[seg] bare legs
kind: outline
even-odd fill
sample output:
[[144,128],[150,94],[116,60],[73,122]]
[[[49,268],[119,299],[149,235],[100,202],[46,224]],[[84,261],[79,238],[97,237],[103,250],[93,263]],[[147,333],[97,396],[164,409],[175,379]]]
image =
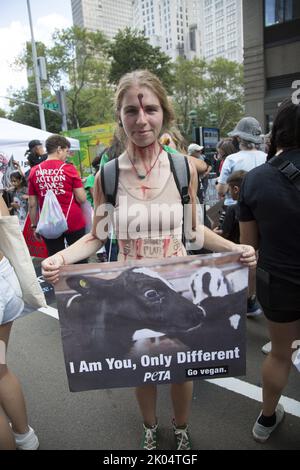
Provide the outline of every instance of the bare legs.
[[[193,382],[190,381],[179,384],[171,384],[171,395],[174,412],[175,421],[177,426],[183,426],[187,424],[188,420],[193,390]],[[155,385],[147,385],[136,388],[136,396],[143,417],[144,423],[148,426],[152,426],[156,424],[156,409],[157,389]]]
[[264,361],[262,370],[263,384],[263,414],[266,416],[271,416],[274,412],[283,390],[287,383],[290,370],[292,363],[291,361],[293,352],[292,345],[295,340],[300,339],[300,320],[294,322],[284,323],[276,323],[268,320],[268,326],[270,334],[270,338],[272,343],[272,350]]
[[171,384],[171,394],[174,412],[175,424],[180,427],[187,425],[189,417],[190,410],[193,392],[193,381],[189,381],[179,384]]
[[[15,442],[11,428],[8,423],[7,418],[11,421],[13,429],[16,433],[22,434],[28,432],[28,424],[24,398],[20,384],[18,380],[12,372],[11,373],[6,364],[1,363],[0,366],[0,445],[3,450],[15,449]],[[0,326],[0,341],[4,342],[7,348],[12,322]]]
[[155,385],[147,385],[141,386],[136,388],[135,391],[140,410],[142,414],[144,423],[149,427],[155,425],[157,421],[156,418],[156,410],[157,388]]

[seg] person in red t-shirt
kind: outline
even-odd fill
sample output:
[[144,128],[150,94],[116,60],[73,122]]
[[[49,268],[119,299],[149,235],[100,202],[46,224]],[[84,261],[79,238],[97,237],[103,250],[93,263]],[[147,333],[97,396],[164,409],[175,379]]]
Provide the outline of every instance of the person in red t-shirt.
[[66,162],[70,146],[69,142],[64,136],[56,135],[52,135],[46,141],[46,147],[48,155],[46,160],[31,169],[28,182],[29,206],[29,213],[32,229],[36,230],[39,213],[43,205],[44,199],[48,189],[52,189],[55,194],[65,216],[68,224],[68,231],[56,239],[44,239],[50,256],[65,248],[65,240],[69,246],[82,237],[85,233],[85,227],[86,223],[81,206],[86,200],[86,195],[79,175],[76,169],[73,165]]

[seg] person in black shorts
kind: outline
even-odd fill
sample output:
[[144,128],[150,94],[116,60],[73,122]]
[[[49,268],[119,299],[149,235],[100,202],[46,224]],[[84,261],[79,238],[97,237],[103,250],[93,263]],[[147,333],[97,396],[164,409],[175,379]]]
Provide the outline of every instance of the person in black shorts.
[[[287,383],[293,357],[300,338],[300,174],[300,105],[287,98],[280,106],[272,130],[268,161],[264,164],[252,170],[245,176],[240,193],[240,241],[251,245],[259,251],[257,270],[257,295],[267,320],[272,346],[271,352],[264,361],[262,373],[263,385],[263,408],[252,430],[253,437],[260,442],[264,442],[283,419],[284,409],[279,402],[283,389]],[[283,167],[287,168],[292,170],[293,177],[289,179],[284,172]],[[283,159],[282,172],[276,165],[276,158]]]

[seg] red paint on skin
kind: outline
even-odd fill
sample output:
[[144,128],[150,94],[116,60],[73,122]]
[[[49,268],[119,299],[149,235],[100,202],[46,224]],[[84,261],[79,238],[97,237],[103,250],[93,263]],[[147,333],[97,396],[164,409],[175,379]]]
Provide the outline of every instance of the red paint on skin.
[[145,170],[148,171],[148,169],[145,164],[145,160],[144,160],[149,154],[149,152],[154,153],[155,151],[155,142],[152,143],[145,147],[143,147],[137,146],[134,142],[133,144],[134,156],[137,155],[143,158],[143,160],[142,160]]
[[141,239],[137,239],[135,244],[136,246],[136,255],[137,259],[143,259],[143,255],[141,254],[143,245],[143,240]]
[[137,94],[139,95],[137,96],[141,107],[144,112],[144,107],[142,102],[143,96],[143,94],[139,93],[141,94]]
[[143,112],[143,117],[145,120],[145,113],[144,106],[142,101],[143,97],[143,93],[142,95],[141,93],[137,95],[138,100],[141,108]]
[[168,256],[167,255],[167,252],[171,242],[171,239],[169,238],[167,238],[163,240],[163,249],[164,257]]
[[150,190],[153,189],[147,186],[143,185],[140,187],[140,188],[142,192],[143,196],[144,197],[145,197],[146,191],[146,190]]

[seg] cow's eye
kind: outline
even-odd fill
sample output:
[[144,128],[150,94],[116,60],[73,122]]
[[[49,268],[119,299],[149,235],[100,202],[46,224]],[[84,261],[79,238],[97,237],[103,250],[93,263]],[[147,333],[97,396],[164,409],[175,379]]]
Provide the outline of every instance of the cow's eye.
[[146,298],[150,299],[154,299],[159,297],[159,295],[157,291],[155,290],[149,290],[144,293],[144,294]]
[[85,289],[89,288],[89,284],[85,279],[81,279],[79,282],[80,287],[84,289]]

